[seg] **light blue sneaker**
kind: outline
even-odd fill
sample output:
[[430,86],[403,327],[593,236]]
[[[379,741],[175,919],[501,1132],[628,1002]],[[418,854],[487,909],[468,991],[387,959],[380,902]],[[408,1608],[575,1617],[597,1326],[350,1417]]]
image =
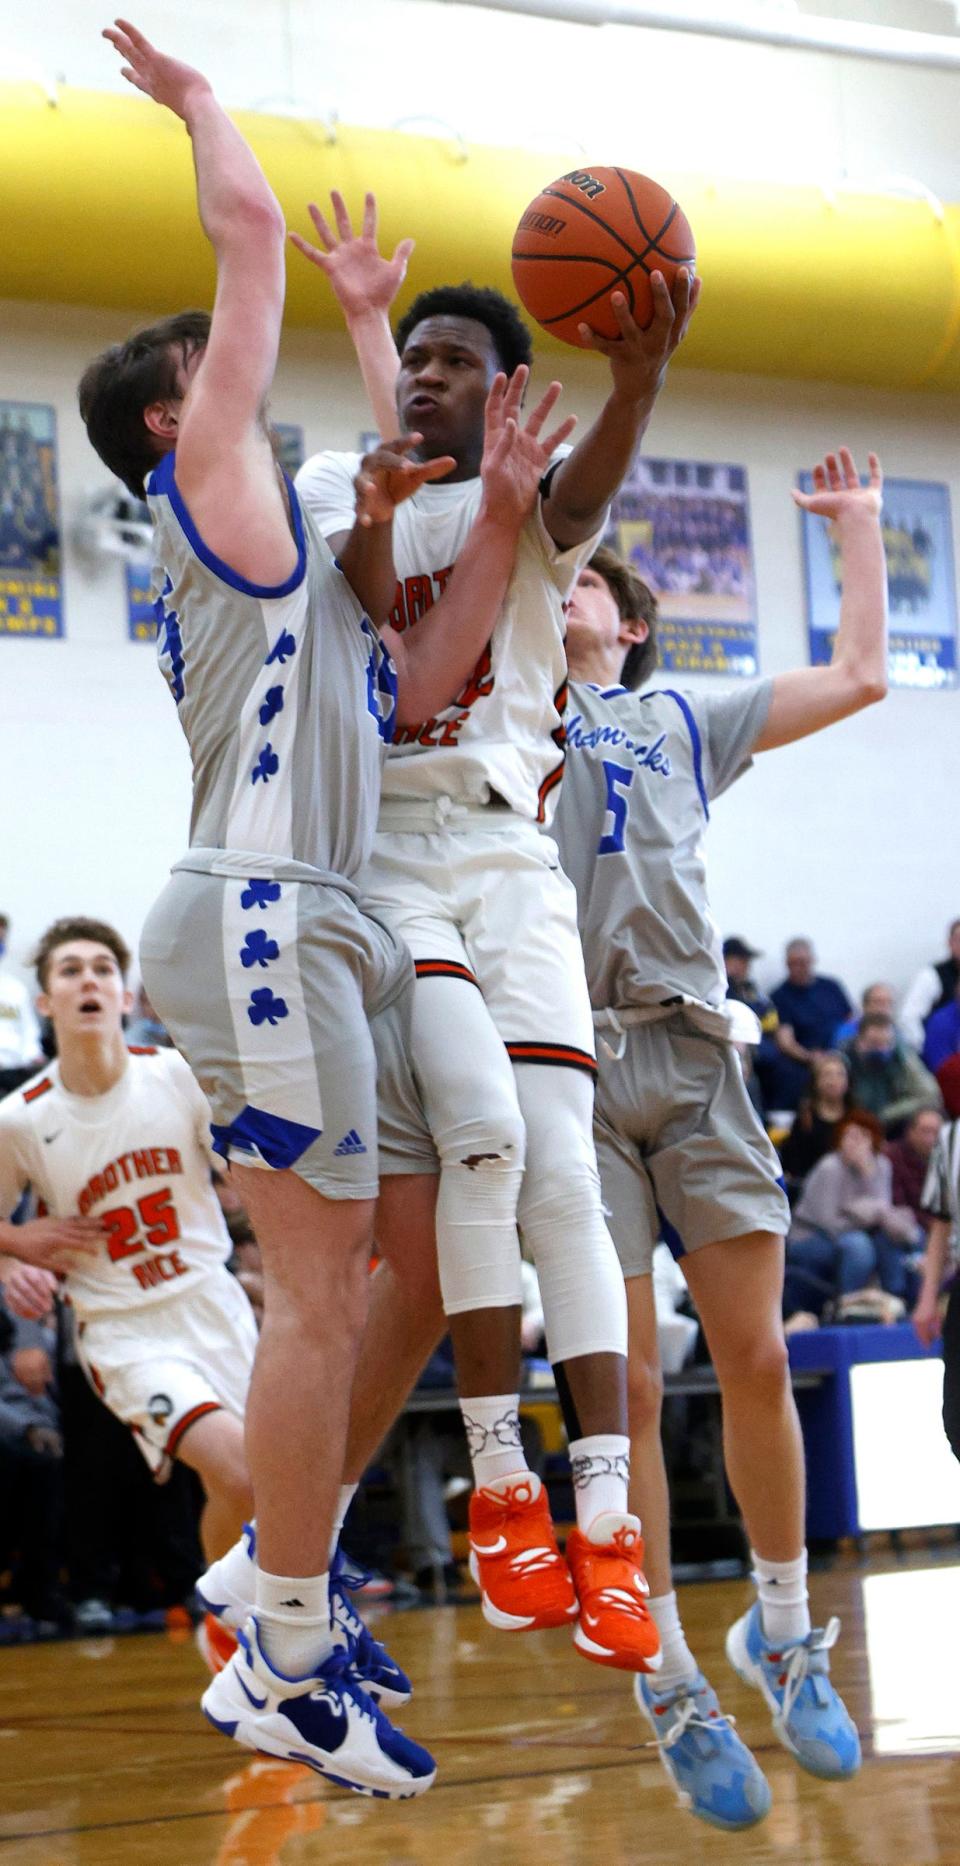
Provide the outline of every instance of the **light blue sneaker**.
[[385,1710],[399,1709],[409,1701],[413,1688],[409,1678],[388,1652],[385,1646],[373,1636],[362,1620],[351,1598],[351,1590],[362,1588],[369,1576],[342,1554],[338,1546],[331,1563],[329,1584],[332,1621],[346,1645],[352,1667],[365,1692]]
[[836,1780],[852,1776],[861,1765],[859,1734],[829,1677],[828,1653],[839,1635],[840,1619],[832,1618],[824,1629],[813,1629],[805,1640],[772,1648],[763,1631],[760,1605],[758,1601],[729,1630],[725,1646],[728,1659],[743,1681],[760,1690],[773,1714],[773,1728],[781,1743],[807,1771],[823,1779]]
[[308,1678],[289,1678],[278,1672],[262,1651],[259,1625],[254,1614],[238,1632],[238,1648],[226,1666],[212,1679],[200,1702],[207,1719],[223,1734],[250,1749],[308,1766],[334,1783],[359,1794],[401,1800],[421,1794],[432,1785],[437,1768],[431,1755],[393,1726],[355,1678],[347,1651],[337,1646]]
[[650,1723],[662,1765],[675,1788],[681,1806],[712,1826],[727,1830],[745,1829],[763,1819],[771,1806],[771,1790],[756,1761],[732,1728],[733,1720],[721,1712],[715,1693],[699,1671],[693,1679],[665,1691],[658,1690],[654,1678],[638,1673],[633,1686],[637,1704]]

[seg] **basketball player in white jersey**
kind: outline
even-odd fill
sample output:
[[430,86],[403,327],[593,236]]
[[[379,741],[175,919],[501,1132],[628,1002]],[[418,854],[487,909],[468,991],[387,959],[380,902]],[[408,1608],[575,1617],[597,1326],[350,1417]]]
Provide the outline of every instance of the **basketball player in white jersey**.
[[[403,731],[386,764],[377,842],[363,881],[368,902],[407,942],[416,965],[412,1052],[441,1166],[437,1229],[441,1284],[457,1357],[458,1383],[477,1485],[471,1505],[471,1560],[489,1622],[509,1630],[573,1622],[576,1646],[596,1662],[637,1669],[657,1665],[657,1644],[645,1609],[638,1522],[627,1509],[624,1287],[603,1217],[591,1129],[596,1059],[572,894],[544,828],[550,821],[563,764],[564,659],[562,605],[649,420],[664,372],[695,303],[696,282],[681,274],[672,299],[661,276],[654,274],[655,317],[641,333],[619,300],[620,345],[607,345],[614,385],[599,419],[572,453],[555,458],[524,532],[514,575],[486,650],[453,705]],[[399,271],[377,255],[372,201],[358,241],[337,196],[340,243],[315,208],[311,211],[325,251],[297,242],[330,276],[345,308],[381,428],[394,425],[393,385],[402,429],[422,428],[425,448],[454,456],[456,466],[397,510],[391,557],[363,594],[371,611],[414,640],[459,562],[479,496],[480,414],[492,374],[529,360],[529,335],[501,295],[469,286],[442,288],[417,299],[398,327],[399,366],[386,315]],[[550,1350],[578,1417],[571,1446],[579,1526],[560,1557],[540,1481],[524,1467],[517,1412],[520,1282],[518,1219],[539,1274]],[[355,457],[324,453],[303,467],[297,486],[335,553],[354,523]]]
[[195,785],[189,847],[147,919],[140,948],[147,991],[211,1102],[216,1150],[228,1159],[263,1252],[266,1307],[246,1416],[246,1443],[259,1520],[256,1605],[234,1657],[205,1692],[203,1710],[217,1728],[247,1746],[302,1760],[329,1778],[360,1791],[404,1798],[428,1788],[436,1771],[428,1753],[393,1728],[350,1671],[351,1655],[331,1626],[329,1568],[352,1378],[366,1305],[376,1179],[376,1025],[399,1035],[412,969],[398,939],[360,908],[355,881],[373,838],[383,756],[397,723],[441,708],[462,683],[493,623],[551,445],[537,437],[560,388],[555,384],[521,433],[514,418],[525,379],[492,382],[486,407],[482,498],[458,578],[437,627],[409,646],[392,630],[382,640],[357,598],[366,562],[379,563],[397,502],[449,463],[404,463],[405,441],[359,475],[357,518],[336,564],[275,461],[262,411],[276,365],[284,297],[285,231],[280,207],[252,154],[198,72],[160,53],[126,20],[105,33],[124,60],[124,76],[185,124],[192,144],[201,220],[217,261],[214,314],[183,314],[111,348],[89,366],[80,385],[80,409],[100,457],[152,506],[159,661],[190,747]]
[[199,1473],[207,1497],[200,1525],[204,1551],[212,1559],[232,1544],[253,1506],[243,1442],[243,1415],[256,1344],[256,1327],[247,1296],[225,1267],[231,1246],[212,1181],[208,1105],[185,1062],[173,1049],[127,1049],[121,1021],[133,1006],[125,981],[130,955],[116,930],[95,920],[76,916],[54,923],[41,938],[36,959],[40,1012],[52,1021],[58,1057],[0,1103],[0,1211],[6,1221],[29,1185],[46,1213],[21,1225],[0,1224],[0,1249],[29,1274],[10,1279],[13,1304],[32,1287],[42,1309],[49,1308],[58,1281],[52,1269],[64,1269],[62,1290],[76,1317],[78,1355],[88,1379],[110,1410],[131,1429],[153,1474],[162,1480],[175,1456]]

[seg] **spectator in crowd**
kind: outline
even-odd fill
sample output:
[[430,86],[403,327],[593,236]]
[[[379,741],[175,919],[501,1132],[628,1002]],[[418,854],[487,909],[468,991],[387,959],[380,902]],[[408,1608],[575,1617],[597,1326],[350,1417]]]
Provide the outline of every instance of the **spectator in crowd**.
[[155,1010],[142,983],[138,989],[132,1018],[126,1028],[127,1045],[149,1047],[172,1047],[171,1039]]
[[834,1149],[840,1124],[852,1107],[848,1066],[844,1056],[835,1051],[827,1051],[818,1056],[811,1066],[811,1093],[801,1100],[793,1125],[779,1148],[789,1194],[794,1198],[809,1173],[822,1157]]
[[927,1020],[921,1059],[927,1067],[935,1076],[945,1062],[960,1051],[960,983],[950,1001],[932,1012]]
[[56,1633],[69,1620],[69,1612],[59,1584],[63,1537],[63,1442],[53,1369],[53,1332],[38,1323],[12,1317],[4,1308],[0,1312],[0,1487],[3,1497],[0,1565],[13,1561],[13,1596],[41,1632]]
[[771,995],[780,1020],[777,1036],[779,1054],[772,1069],[769,1093],[771,1107],[778,1109],[796,1109],[802,1096],[809,1091],[810,1066],[816,1055],[831,1049],[836,1028],[850,1013],[852,1007],[846,992],[838,980],[815,972],[815,953],[811,942],[803,937],[789,941],[785,953],[787,976]]
[[952,1121],[960,1118],[960,1050],[946,1059],[940,1066],[936,1073],[936,1077],[943,1100],[947,1118]]
[[936,1147],[943,1125],[943,1117],[938,1107],[929,1104],[918,1109],[906,1124],[902,1137],[888,1142],[885,1151],[891,1162],[893,1204],[911,1209],[926,1235],[933,1218],[923,1205],[923,1195],[931,1158]]
[[909,986],[901,1008],[900,1023],[905,1039],[918,1050],[922,1050],[926,1024],[931,1014],[950,1004],[954,1000],[960,980],[960,919],[954,919],[948,930],[948,954],[943,960],[927,964],[920,969]]
[[881,1014],[895,1020],[895,999],[893,989],[889,984],[879,982],[867,986],[861,995],[861,1011],[850,1015],[835,1031],[833,1040],[835,1048],[845,1044],[856,1036],[862,1016],[871,1013]]
[[863,1288],[875,1274],[886,1292],[906,1299],[916,1283],[909,1255],[923,1245],[924,1235],[911,1209],[893,1203],[891,1162],[883,1152],[883,1130],[876,1117],[856,1109],[841,1124],[835,1151],[823,1157],[809,1174],[796,1207],[787,1243],[784,1305],[788,1316],[802,1309],[821,1317],[828,1301]]
[[875,1114],[888,1134],[893,1135],[923,1106],[940,1107],[941,1099],[937,1084],[916,1053],[898,1038],[892,1019],[879,1013],[867,1013],[860,1020],[856,1037],[844,1049],[850,1074],[850,1090],[854,1105]]
[[779,1054],[776,1035],[779,1024],[778,1012],[771,999],[762,992],[750,976],[751,963],[762,954],[739,936],[731,936],[724,940],[722,950],[727,979],[727,997],[747,1004],[759,1020],[762,1033],[760,1043],[751,1047],[749,1060],[759,1092],[758,1096],[751,1095],[762,1117],[767,1095],[767,1080]]
[[43,1064],[39,1024],[26,986],[4,967],[3,961],[8,947],[10,922],[6,914],[0,914],[0,1098],[15,1089]]
[[945,1314],[942,1319],[943,1356],[944,1360],[943,1421],[946,1435],[955,1456],[960,1461],[960,1279],[950,1261],[950,1237],[960,1235],[960,1122],[954,1121],[943,1128],[931,1160],[923,1196],[925,1208],[932,1219],[923,1266],[921,1289],[912,1319],[917,1335],[924,1346],[931,1348],[941,1330],[941,1298],[949,1268],[952,1270]]

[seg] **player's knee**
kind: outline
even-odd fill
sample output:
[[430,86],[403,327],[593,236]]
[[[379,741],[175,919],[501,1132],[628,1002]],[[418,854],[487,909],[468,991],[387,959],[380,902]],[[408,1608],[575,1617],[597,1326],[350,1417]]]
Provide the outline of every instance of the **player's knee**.
[[627,1387],[629,1430],[631,1438],[644,1436],[653,1430],[659,1432],[663,1395],[663,1378],[658,1356],[651,1357],[632,1346],[628,1357]]
[[434,1130],[434,1139],[444,1173],[452,1171],[471,1176],[482,1182],[493,1176],[522,1172],[525,1164],[526,1138],[524,1122],[516,1109],[505,1108],[500,1112],[440,1125]]
[[749,1398],[752,1404],[778,1405],[790,1385],[789,1358],[786,1342],[780,1330],[769,1330],[756,1334],[748,1331],[735,1344],[732,1352],[728,1349],[717,1362],[723,1392],[735,1392]]

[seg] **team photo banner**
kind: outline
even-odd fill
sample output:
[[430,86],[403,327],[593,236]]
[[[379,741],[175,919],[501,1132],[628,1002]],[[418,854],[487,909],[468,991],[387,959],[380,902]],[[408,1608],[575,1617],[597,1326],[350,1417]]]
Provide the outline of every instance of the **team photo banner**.
[[759,668],[755,584],[746,468],[730,464],[642,459],[637,462],[613,502],[606,542],[627,560],[658,597],[660,666],[666,671],[719,674],[728,677],[755,677]]
[[[883,535],[887,561],[889,602],[889,681],[892,686],[920,689],[955,688],[958,678],[956,595],[949,489],[940,483],[888,478],[884,485]],[[805,562],[810,660],[814,665],[830,662],[839,621],[841,594],[838,547],[834,527],[803,511],[801,518]],[[797,480],[802,490],[811,490],[811,475],[804,473]]]
[[49,406],[0,400],[0,637],[15,639],[49,639],[63,636],[61,527],[59,513],[55,410]]

